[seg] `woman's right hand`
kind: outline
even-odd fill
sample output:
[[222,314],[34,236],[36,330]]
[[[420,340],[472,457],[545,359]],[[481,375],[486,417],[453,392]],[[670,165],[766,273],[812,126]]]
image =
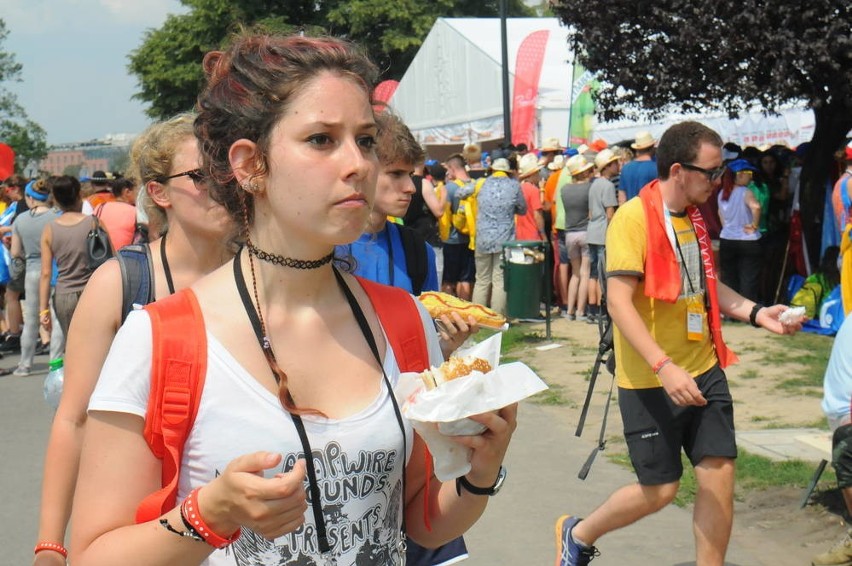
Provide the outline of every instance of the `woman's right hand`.
[[282,454],[267,452],[256,452],[241,456],[231,461],[223,473],[198,493],[198,503],[201,514],[208,526],[219,535],[227,537],[241,527],[248,528],[269,540],[273,540],[298,528],[303,523],[307,502],[305,485],[306,467],[304,460],[299,460],[290,472],[278,474],[272,478],[263,478],[262,471],[279,466]]

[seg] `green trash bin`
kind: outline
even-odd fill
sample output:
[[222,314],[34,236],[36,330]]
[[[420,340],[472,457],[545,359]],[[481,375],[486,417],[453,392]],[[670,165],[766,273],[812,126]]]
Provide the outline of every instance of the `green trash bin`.
[[510,318],[531,319],[541,318],[540,312],[541,292],[545,261],[545,241],[511,241],[503,244],[504,289],[507,295],[506,304],[506,316]]

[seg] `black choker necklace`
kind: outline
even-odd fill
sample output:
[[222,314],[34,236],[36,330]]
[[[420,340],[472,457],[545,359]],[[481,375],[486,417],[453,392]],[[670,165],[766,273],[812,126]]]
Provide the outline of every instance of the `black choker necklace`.
[[261,260],[280,266],[303,270],[314,269],[321,267],[329,263],[333,260],[334,256],[333,252],[317,260],[303,260],[290,258],[275,254],[271,254],[260,249],[254,246],[250,241],[246,241],[246,247],[251,255]]

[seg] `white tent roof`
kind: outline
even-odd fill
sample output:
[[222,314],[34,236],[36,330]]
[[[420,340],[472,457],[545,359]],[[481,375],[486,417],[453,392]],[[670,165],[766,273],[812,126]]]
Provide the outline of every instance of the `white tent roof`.
[[[453,144],[503,138],[502,64],[500,20],[496,18],[438,18],[402,79],[390,103],[423,144]],[[556,18],[508,18],[507,23],[507,41],[511,90],[513,86],[515,64],[519,46],[530,33],[547,29],[549,33],[540,80],[537,106],[540,124],[537,138],[558,137],[563,144],[567,141],[572,55],[567,44],[567,33]]]
[[733,142],[743,147],[782,144],[792,147],[811,140],[815,127],[815,120],[812,110],[802,105],[784,108],[776,114],[766,114],[760,110],[754,110],[742,113],[739,118],[732,119],[722,112],[712,112],[688,114],[678,113],[671,113],[651,121],[633,120],[625,120],[607,123],[598,123],[594,129],[594,137],[602,139],[611,144],[634,138],[639,131],[649,131],[657,139],[673,124],[686,120],[695,120],[701,122],[717,131],[725,142]]

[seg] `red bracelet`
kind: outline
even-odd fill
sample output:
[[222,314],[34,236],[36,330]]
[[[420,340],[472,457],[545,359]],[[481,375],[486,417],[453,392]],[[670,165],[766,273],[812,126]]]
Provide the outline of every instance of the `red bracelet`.
[[34,553],[35,555],[42,551],[48,550],[56,552],[62,555],[66,560],[68,556],[68,553],[64,546],[58,543],[50,542],[40,542],[35,546]]
[[190,526],[202,537],[205,543],[218,549],[224,548],[236,541],[240,537],[241,531],[239,527],[231,536],[226,538],[219,535],[210,528],[203,519],[200,513],[198,503],[198,493],[200,488],[195,488],[183,502],[181,506],[181,512],[184,518],[188,521]]
[[659,360],[652,368],[654,374],[658,374],[664,366],[665,366],[673,361],[669,356],[665,356]]

